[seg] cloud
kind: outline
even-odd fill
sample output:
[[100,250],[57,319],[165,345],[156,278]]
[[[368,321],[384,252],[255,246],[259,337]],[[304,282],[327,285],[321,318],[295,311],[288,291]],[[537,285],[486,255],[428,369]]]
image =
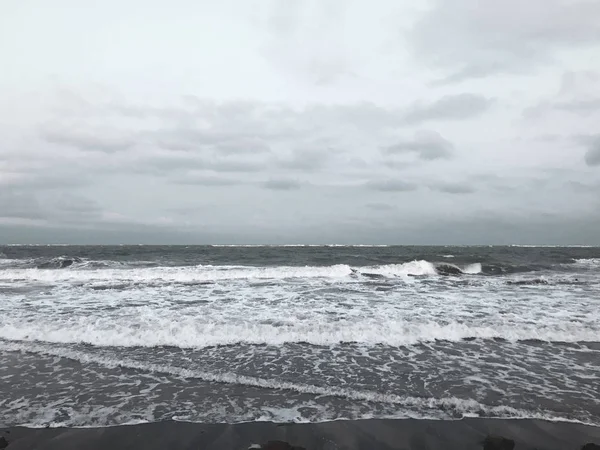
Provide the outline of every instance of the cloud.
[[389,179],[384,179],[382,180],[376,180],[370,181],[365,184],[366,187],[373,190],[385,192],[408,192],[417,190],[417,185],[413,183],[407,182],[401,180]]
[[437,191],[445,193],[454,194],[470,194],[475,192],[474,187],[466,183],[454,182],[441,182],[430,185],[430,188]]
[[347,2],[316,1],[318,2],[296,2],[285,4],[273,2],[259,28],[270,32],[263,49],[264,56],[274,67],[297,79],[319,85],[329,85],[354,75],[354,67],[360,62],[360,52],[347,39],[343,39],[348,10],[352,5]]
[[444,78],[448,82],[457,82],[468,79],[480,78],[499,73],[517,73],[529,71],[536,65],[548,63],[554,59],[558,51],[569,48],[580,49],[600,44],[600,2],[588,0],[531,0],[524,2],[517,0],[507,0],[500,2],[472,0],[435,0],[432,7],[415,25],[410,35],[410,40],[418,59],[431,66],[451,72]]
[[243,137],[237,140],[231,140],[219,143],[216,147],[215,152],[228,155],[231,154],[254,154],[267,153],[271,151],[270,147],[264,139],[256,137]]
[[584,139],[583,140],[587,146],[587,150],[585,154],[584,160],[588,166],[600,166],[600,135],[596,135],[594,136],[590,136]]
[[46,223],[60,224],[65,223],[84,223],[90,221],[98,221],[101,217],[102,210],[96,202],[81,195],[68,193],[60,193],[45,191],[37,192],[30,189],[14,188],[0,190],[0,218],[27,219],[32,219]]
[[298,180],[278,178],[279,179],[271,179],[262,184],[266,189],[275,190],[286,191],[299,189],[301,187],[301,183]]
[[111,166],[110,171],[124,170],[144,174],[151,174],[157,176],[176,176],[191,171],[207,171],[221,173],[233,173],[248,174],[261,172],[266,168],[267,160],[260,158],[252,158],[246,155],[221,155],[209,152],[199,154],[182,151],[156,151],[134,154],[123,160],[124,164],[121,168]]
[[313,172],[324,168],[338,152],[325,145],[314,148],[298,148],[294,150],[289,154],[279,159],[276,163],[279,167],[296,171]]
[[367,203],[365,206],[366,208],[371,209],[377,211],[390,211],[395,209],[396,208],[392,205],[385,203],[377,202],[373,202],[371,203]]
[[219,176],[202,172],[191,171],[182,175],[174,176],[170,178],[170,181],[175,184],[188,185],[193,185],[209,187],[220,187],[233,186],[242,184],[240,181],[232,178]]
[[76,194],[64,193],[57,200],[54,204],[54,206],[59,212],[75,216],[85,215],[86,216],[97,216],[101,211],[101,209],[97,202],[88,198]]
[[536,106],[526,109],[524,113],[525,116],[536,118],[553,111],[567,112],[573,114],[583,117],[589,116],[600,112],[600,72],[588,71],[582,71],[578,72],[568,71],[562,75],[559,89],[557,94],[539,102]]
[[24,192],[19,190],[2,188],[0,191],[0,218],[27,219],[42,219],[44,216],[39,202],[35,196],[29,192]]
[[[74,188],[86,185],[89,181],[84,174],[69,171],[63,168],[54,169],[51,166],[47,167],[23,169],[17,172],[2,173],[0,169],[0,188],[8,187],[24,189],[24,190],[47,189]],[[48,170],[54,170],[60,173],[47,173]]]
[[494,101],[481,95],[466,93],[456,95],[447,95],[431,103],[417,103],[409,108],[404,116],[404,120],[409,124],[416,124],[434,120],[463,120],[475,117],[483,113],[489,109]]
[[408,140],[400,141],[393,145],[384,148],[384,152],[389,155],[394,155],[406,153],[415,153],[420,159],[430,161],[438,159],[448,159],[453,156],[454,148],[453,144],[438,133],[434,131],[420,131],[415,134],[414,139]]
[[42,132],[42,138],[49,143],[73,147],[82,151],[94,151],[108,153],[113,153],[130,149],[136,143],[131,138],[119,133],[115,133],[115,129],[96,130],[70,129],[71,130],[53,128]]
[[244,131],[245,126],[236,129],[232,122],[227,129],[221,130],[219,124],[211,125],[215,128],[192,128],[158,129],[146,134],[158,147],[170,150],[197,151],[212,150],[222,154],[257,154],[271,151],[265,139],[267,135],[259,137],[261,130],[249,131]]

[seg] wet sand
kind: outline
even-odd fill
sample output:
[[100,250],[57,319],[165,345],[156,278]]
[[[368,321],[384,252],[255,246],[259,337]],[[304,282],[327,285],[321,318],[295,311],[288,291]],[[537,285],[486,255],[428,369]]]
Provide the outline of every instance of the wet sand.
[[[36,429],[19,427],[2,429],[0,437],[0,450],[8,442],[7,450],[43,449],[80,450],[122,450],[126,449],[163,450],[177,449],[202,450],[244,450],[255,444],[264,444],[269,441],[281,441],[310,450],[385,450],[396,449],[417,450],[442,449],[446,450],[493,449],[511,449],[510,442],[505,441],[503,446],[485,445],[484,440],[491,434],[515,441],[514,449],[560,450],[577,449],[588,443],[600,443],[600,427],[569,423],[559,423],[536,420],[468,419],[454,421],[406,420],[367,420],[301,424],[277,424],[266,422],[255,422],[230,425],[226,424],[200,424],[176,422],[164,422],[135,425],[98,428],[58,428]],[[286,450],[284,446],[272,449]]]

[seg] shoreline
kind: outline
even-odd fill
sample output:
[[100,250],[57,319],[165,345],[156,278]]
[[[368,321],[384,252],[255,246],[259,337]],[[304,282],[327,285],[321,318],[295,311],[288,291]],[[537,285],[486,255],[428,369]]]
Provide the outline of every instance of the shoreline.
[[[126,449],[163,450],[178,449],[211,450],[245,450],[254,445],[257,449],[269,441],[280,441],[309,450],[437,450],[502,449],[511,450],[510,441],[514,441],[514,449],[561,450],[578,450],[588,443],[600,444],[600,427],[571,422],[559,422],[531,419],[465,418],[458,420],[394,419],[343,420],[315,423],[295,423],[249,422],[234,424],[210,424],[170,421],[96,428],[37,428],[15,427],[0,428],[0,449],[5,448],[9,450],[57,449],[74,450]],[[271,449],[284,450],[292,448],[280,445]],[[496,436],[485,445],[484,441],[489,436]],[[503,443],[499,437],[507,439]]]

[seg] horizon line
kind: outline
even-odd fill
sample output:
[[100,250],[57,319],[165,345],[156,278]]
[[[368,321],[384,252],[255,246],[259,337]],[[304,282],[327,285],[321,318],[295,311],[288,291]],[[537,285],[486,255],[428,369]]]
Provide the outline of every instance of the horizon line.
[[79,246],[146,246],[169,247],[272,247],[374,247],[476,247],[505,247],[538,248],[593,248],[600,247],[600,244],[595,245],[575,244],[340,244],[336,243],[318,244],[269,244],[265,243],[253,244],[194,244],[140,243],[0,243],[0,246],[9,247],[42,247]]

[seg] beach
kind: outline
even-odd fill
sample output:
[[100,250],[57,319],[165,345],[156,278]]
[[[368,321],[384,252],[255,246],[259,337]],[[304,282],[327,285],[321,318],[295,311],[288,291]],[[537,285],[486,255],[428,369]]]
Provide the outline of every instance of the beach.
[[600,248],[285,246],[226,247],[216,246],[0,246],[0,426],[7,427],[10,448],[153,448],[236,449],[279,439],[309,449],[478,448],[489,433],[515,440],[516,448],[574,449],[597,439],[600,422]]
[[[339,421],[322,423],[280,424],[261,422],[234,424],[198,424],[175,422],[163,422],[126,426],[95,428],[54,428],[48,429],[12,428],[3,431],[8,443],[8,450],[105,450],[143,449],[148,450],[184,449],[207,450],[244,450],[254,445],[263,445],[269,441],[279,441],[310,450],[429,450],[510,449],[510,440],[514,441],[514,449],[560,450],[579,449],[590,443],[600,443],[600,428],[572,423],[563,423],[533,420],[479,419],[465,419],[454,421],[406,420],[375,420]],[[279,448],[272,443],[272,450],[286,450],[281,443]]]

